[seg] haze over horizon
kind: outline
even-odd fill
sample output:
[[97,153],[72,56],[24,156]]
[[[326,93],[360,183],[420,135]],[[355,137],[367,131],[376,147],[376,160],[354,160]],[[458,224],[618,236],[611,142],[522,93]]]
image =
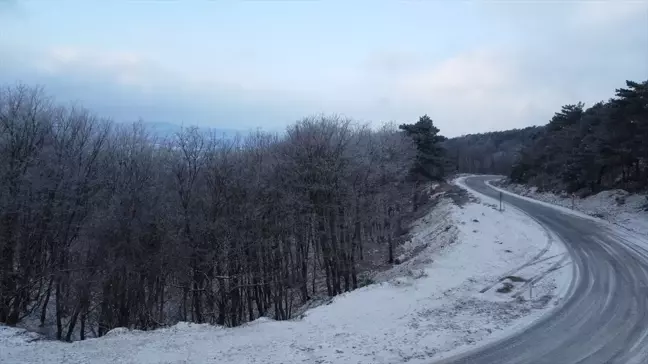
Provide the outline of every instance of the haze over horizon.
[[296,119],[313,114],[339,114],[376,124],[387,121],[412,122],[427,113],[446,136],[544,124],[561,105],[581,101],[588,104],[613,97],[611,90],[624,86],[624,80],[644,81],[648,75],[648,1],[516,2],[435,2],[342,1],[194,2],[174,2],[0,1],[0,48],[0,84],[22,82],[41,85],[59,101],[76,101],[101,115],[120,121],[138,120],[192,124],[216,128],[281,130]]

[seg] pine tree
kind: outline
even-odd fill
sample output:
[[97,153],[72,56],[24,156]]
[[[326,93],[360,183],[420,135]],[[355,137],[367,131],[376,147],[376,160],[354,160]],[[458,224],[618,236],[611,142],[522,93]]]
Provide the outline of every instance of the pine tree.
[[444,177],[446,164],[444,149],[441,143],[447,139],[438,134],[440,130],[434,126],[432,119],[427,115],[419,117],[419,121],[414,124],[403,124],[398,127],[402,130],[415,142],[417,150],[416,160],[411,172],[416,176],[422,176],[431,180],[438,180]]
[[539,187],[554,190],[582,191],[586,193],[595,193],[603,189],[620,188],[631,190],[645,190],[648,186],[648,98],[648,81],[640,82],[626,81],[627,88],[616,89],[616,97],[606,102],[600,102],[585,110],[582,103],[563,106],[561,111],[557,112],[545,127],[541,137],[526,146],[518,158],[510,175],[513,181],[533,184]]

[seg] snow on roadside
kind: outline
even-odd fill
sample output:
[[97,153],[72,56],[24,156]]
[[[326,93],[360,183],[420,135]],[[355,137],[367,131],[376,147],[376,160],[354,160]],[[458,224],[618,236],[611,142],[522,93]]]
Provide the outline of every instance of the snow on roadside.
[[563,195],[558,195],[548,192],[538,192],[538,188],[517,184],[498,184],[497,186],[513,193],[570,209],[572,208],[587,215],[603,219],[641,235],[648,236],[648,195],[631,194],[626,191],[618,189],[605,191],[583,198],[574,198],[573,203],[571,196]]
[[[6,363],[222,363],[427,363],[499,338],[525,326],[553,308],[566,292],[571,278],[564,248],[540,226],[518,210],[497,211],[489,200],[481,197],[483,202],[467,204],[460,208],[445,198],[426,216],[412,226],[412,240],[404,245],[403,263],[374,277],[377,283],[336,297],[330,304],[310,309],[300,319],[279,322],[263,318],[237,328],[229,328],[182,323],[169,328],[146,332],[117,329],[104,337],[67,344],[53,341],[32,341],[24,330],[0,327],[0,362]],[[526,280],[540,278],[533,286],[532,297]],[[547,274],[547,270],[558,265],[564,267]]]

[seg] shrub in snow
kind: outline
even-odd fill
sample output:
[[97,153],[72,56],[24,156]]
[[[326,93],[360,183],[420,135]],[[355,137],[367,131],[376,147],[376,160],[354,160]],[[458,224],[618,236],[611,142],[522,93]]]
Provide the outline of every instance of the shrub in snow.
[[413,282],[412,281],[412,280],[407,277],[397,277],[389,281],[389,283],[395,286],[411,286]]
[[363,275],[358,278],[358,287],[364,287],[375,283],[375,281],[370,277],[366,275]]
[[427,277],[427,274],[425,270],[423,269],[410,269],[412,270],[408,270],[407,274],[408,276],[414,278],[412,279],[417,279],[425,277]]
[[126,328],[122,327],[117,327],[119,328],[115,328],[109,331],[105,334],[106,337],[117,336],[123,335],[129,332],[130,330]]
[[501,287],[496,290],[499,293],[510,293],[514,287],[514,285],[510,282],[503,282]]
[[181,321],[171,327],[172,331],[190,331],[199,329],[212,328],[218,328],[219,326],[212,325],[205,323],[201,324]]

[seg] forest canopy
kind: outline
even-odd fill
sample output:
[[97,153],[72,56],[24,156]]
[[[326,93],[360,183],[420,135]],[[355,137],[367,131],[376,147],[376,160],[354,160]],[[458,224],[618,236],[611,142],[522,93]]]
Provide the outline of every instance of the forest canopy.
[[632,191],[645,190],[648,186],[648,81],[640,82],[626,81],[626,88],[617,88],[615,97],[605,102],[599,102],[588,108],[582,103],[563,106],[552,118],[548,124],[520,152],[510,174],[512,182],[528,183],[547,190],[565,190],[571,192],[579,191],[584,194],[592,193],[611,188],[621,188]]
[[632,191],[648,189],[648,81],[639,82],[627,81],[626,87],[617,89],[614,97],[605,102],[598,102],[587,109],[583,103],[565,105],[543,126],[467,135],[447,140],[444,145],[452,166],[459,172],[474,173],[488,173],[507,175],[512,182],[534,185],[544,190],[576,192],[585,195],[607,189],[620,188]]
[[170,138],[155,137],[141,123],[116,124],[79,107],[65,107],[53,101],[40,89],[20,85],[0,89],[0,323],[15,325],[28,316],[40,318],[41,326],[53,318],[56,338],[64,341],[102,335],[117,326],[147,330],[182,321],[236,326],[263,316],[288,320],[296,307],[321,294],[330,297],[362,286],[361,268],[366,260],[394,264],[396,240],[402,235],[408,217],[422,201],[416,196],[422,185],[410,174],[435,170],[440,154],[438,131],[427,118],[424,130],[401,131],[390,123],[376,130],[341,117],[307,117],[290,125],[283,134],[256,133],[240,138],[223,138],[187,128]]

